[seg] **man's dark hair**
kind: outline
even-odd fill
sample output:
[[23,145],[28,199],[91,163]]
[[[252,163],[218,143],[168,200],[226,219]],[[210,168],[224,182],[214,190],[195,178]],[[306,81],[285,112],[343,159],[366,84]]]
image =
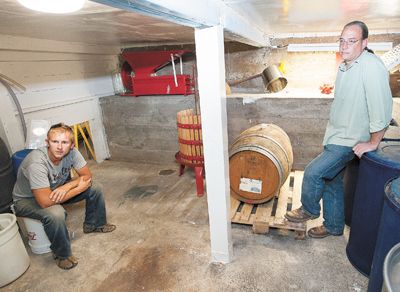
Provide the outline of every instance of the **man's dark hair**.
[[343,27],[345,28],[349,26],[351,26],[356,25],[360,27],[362,31],[362,39],[364,39],[368,38],[369,33],[367,25],[364,22],[356,20],[357,21],[353,21],[348,23]]
[[[367,26],[364,22],[356,20],[351,22],[350,22],[345,25],[344,28],[355,25],[361,28],[362,32],[362,38],[363,40],[368,38],[369,34],[369,31]],[[371,53],[373,53],[375,52],[367,47],[366,46],[364,50],[366,50]]]

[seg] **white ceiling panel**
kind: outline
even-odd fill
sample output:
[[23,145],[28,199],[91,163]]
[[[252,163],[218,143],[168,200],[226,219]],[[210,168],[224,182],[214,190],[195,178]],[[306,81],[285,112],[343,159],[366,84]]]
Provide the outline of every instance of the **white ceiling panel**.
[[[165,5],[163,9],[174,12],[173,7],[178,10],[180,19],[193,19],[206,26],[211,25],[218,21],[227,28],[227,40],[235,39],[240,41],[246,38],[261,43],[263,35],[265,39],[292,36],[298,37],[309,36],[338,35],[344,24],[352,20],[358,19],[366,22],[370,29],[371,33],[400,33],[400,0],[216,0],[162,0],[111,0],[107,2],[124,3],[128,5],[152,5],[156,3],[160,6]],[[83,42],[106,45],[119,45],[124,47],[135,46],[161,45],[194,43],[194,36],[193,27],[182,25],[161,14],[156,17],[112,7],[94,2],[88,1],[81,11],[65,15],[44,14],[28,10],[20,5],[14,0],[3,0],[0,9],[0,34],[72,42]],[[176,5],[176,3],[186,3],[186,5]],[[203,15],[205,11],[209,11],[209,15]]]
[[289,0],[222,0],[229,6],[236,10],[240,11],[262,28],[267,35],[277,37],[281,36],[323,35],[338,34],[341,30],[343,25],[353,20],[360,20],[365,22],[372,33],[400,33],[400,0]]

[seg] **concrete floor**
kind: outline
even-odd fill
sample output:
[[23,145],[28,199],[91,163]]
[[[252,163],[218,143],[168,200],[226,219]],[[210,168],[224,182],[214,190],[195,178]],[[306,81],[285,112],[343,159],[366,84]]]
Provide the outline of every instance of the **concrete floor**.
[[117,224],[117,230],[108,234],[82,234],[82,225],[84,213],[84,203],[79,203],[68,207],[68,225],[74,236],[72,243],[73,254],[80,260],[78,266],[72,270],[66,271],[59,269],[52,258],[51,254],[35,255],[28,249],[31,260],[30,268],[18,279],[0,290],[5,291],[192,291],[366,291],[368,279],[361,275],[350,263],[345,255],[346,236],[299,240],[294,240],[294,233],[283,234],[273,229],[266,235],[253,234],[250,226],[232,224],[232,233],[234,252],[234,261],[226,265],[210,262],[209,231],[206,196],[197,198],[193,171],[187,170],[181,178],[177,175],[178,168],[177,164],[163,165],[142,165],[124,162],[106,161],[100,164],[89,163],[96,182],[103,184],[107,205],[109,222]]

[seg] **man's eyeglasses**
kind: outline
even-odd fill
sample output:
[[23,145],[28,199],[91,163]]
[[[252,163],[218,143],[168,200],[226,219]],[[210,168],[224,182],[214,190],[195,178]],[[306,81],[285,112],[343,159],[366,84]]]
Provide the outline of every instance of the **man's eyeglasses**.
[[341,47],[342,46],[346,44],[348,46],[352,46],[358,42],[359,41],[361,40],[359,39],[349,39],[347,40],[343,39],[339,39],[338,41]]

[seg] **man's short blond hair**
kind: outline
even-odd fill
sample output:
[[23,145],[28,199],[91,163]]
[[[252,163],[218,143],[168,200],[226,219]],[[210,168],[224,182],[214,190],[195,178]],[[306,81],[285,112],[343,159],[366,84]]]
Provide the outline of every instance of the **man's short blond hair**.
[[48,140],[50,138],[50,134],[57,132],[63,133],[66,132],[70,134],[71,142],[73,142],[74,136],[74,135],[73,131],[71,127],[63,123],[58,123],[51,126],[47,133],[47,136]]

